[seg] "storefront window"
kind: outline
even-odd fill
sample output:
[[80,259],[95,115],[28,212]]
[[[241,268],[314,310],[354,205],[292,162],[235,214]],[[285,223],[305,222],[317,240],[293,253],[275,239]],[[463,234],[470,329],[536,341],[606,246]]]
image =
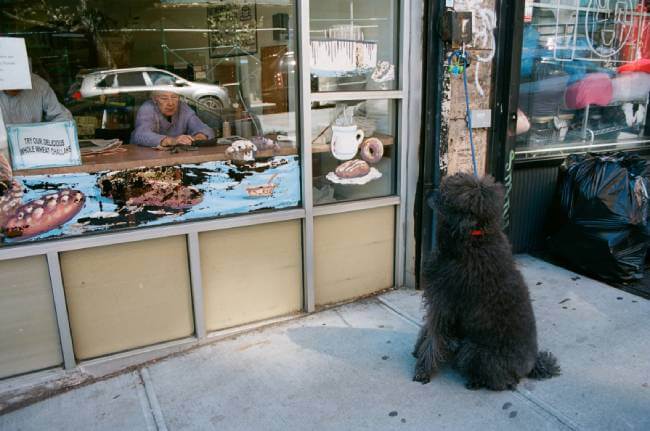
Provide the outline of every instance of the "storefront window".
[[386,196],[395,194],[397,149],[396,133],[397,117],[396,100],[364,100],[362,101],[343,101],[315,103],[311,111],[312,134],[313,182],[314,204],[322,204],[351,200]]
[[[24,40],[31,70],[31,88],[1,88],[0,105],[8,139],[0,174],[0,226],[5,244],[137,226],[146,226],[297,206],[300,202],[299,144],[296,139],[296,9],[295,0],[64,0],[43,2],[4,0],[0,17],[0,38]],[[64,164],[49,155],[57,152],[66,155]]]
[[638,146],[649,140],[647,110],[650,91],[650,2],[643,0],[616,1],[612,0],[543,0],[535,2],[526,0],[521,67],[521,82],[519,96],[517,151],[520,157],[550,156],[590,150]]
[[397,21],[399,17],[398,8],[399,3],[395,0],[334,0],[330,1],[310,1],[310,61],[313,92],[391,90],[397,89],[398,28]]

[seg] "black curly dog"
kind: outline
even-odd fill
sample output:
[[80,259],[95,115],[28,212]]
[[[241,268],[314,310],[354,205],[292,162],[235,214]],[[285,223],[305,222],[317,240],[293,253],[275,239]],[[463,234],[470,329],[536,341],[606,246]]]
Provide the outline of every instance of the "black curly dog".
[[424,323],[412,354],[417,358],[414,380],[426,384],[445,362],[450,362],[467,378],[467,389],[487,388],[493,390],[515,389],[521,377],[544,379],[561,374],[556,358],[549,352],[538,352],[535,319],[527,287],[522,276],[515,266],[509,243],[502,230],[503,188],[489,177],[480,179],[468,174],[458,174],[444,178],[436,200],[438,219],[438,243],[426,271],[423,299],[427,310]]

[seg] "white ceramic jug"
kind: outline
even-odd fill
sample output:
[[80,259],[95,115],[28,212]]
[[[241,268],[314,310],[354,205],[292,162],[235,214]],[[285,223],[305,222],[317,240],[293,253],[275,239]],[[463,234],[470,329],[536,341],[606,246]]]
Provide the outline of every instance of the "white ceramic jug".
[[350,126],[332,126],[331,152],[336,159],[341,160],[350,160],[356,155],[359,147],[365,136],[363,130],[358,129],[356,125]]

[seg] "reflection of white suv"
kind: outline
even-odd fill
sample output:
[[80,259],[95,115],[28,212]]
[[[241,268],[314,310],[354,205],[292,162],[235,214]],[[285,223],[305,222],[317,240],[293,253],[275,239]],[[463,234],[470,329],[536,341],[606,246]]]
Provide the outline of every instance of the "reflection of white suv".
[[[85,98],[103,95],[114,95],[122,93],[161,91],[170,91],[200,102],[204,106],[213,111],[220,112],[225,108],[230,110],[231,104],[227,91],[221,86],[188,81],[168,71],[147,67],[114,69],[95,72],[84,75],[80,90],[81,96]],[[172,84],[154,85],[160,78],[167,78]]]

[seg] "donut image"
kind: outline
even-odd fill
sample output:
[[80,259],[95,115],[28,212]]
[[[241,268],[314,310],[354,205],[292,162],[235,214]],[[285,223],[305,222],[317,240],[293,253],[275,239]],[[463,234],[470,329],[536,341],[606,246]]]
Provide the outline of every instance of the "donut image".
[[77,215],[84,205],[85,201],[85,197],[83,193],[77,190],[66,189],[58,192],[45,195],[16,208],[13,213],[4,223],[3,228],[5,235],[10,238],[26,239],[58,227],[70,220]]
[[379,162],[382,158],[384,153],[384,147],[382,142],[378,138],[371,137],[366,140],[361,144],[360,149],[360,155],[362,159],[366,162],[370,164],[374,164]]

